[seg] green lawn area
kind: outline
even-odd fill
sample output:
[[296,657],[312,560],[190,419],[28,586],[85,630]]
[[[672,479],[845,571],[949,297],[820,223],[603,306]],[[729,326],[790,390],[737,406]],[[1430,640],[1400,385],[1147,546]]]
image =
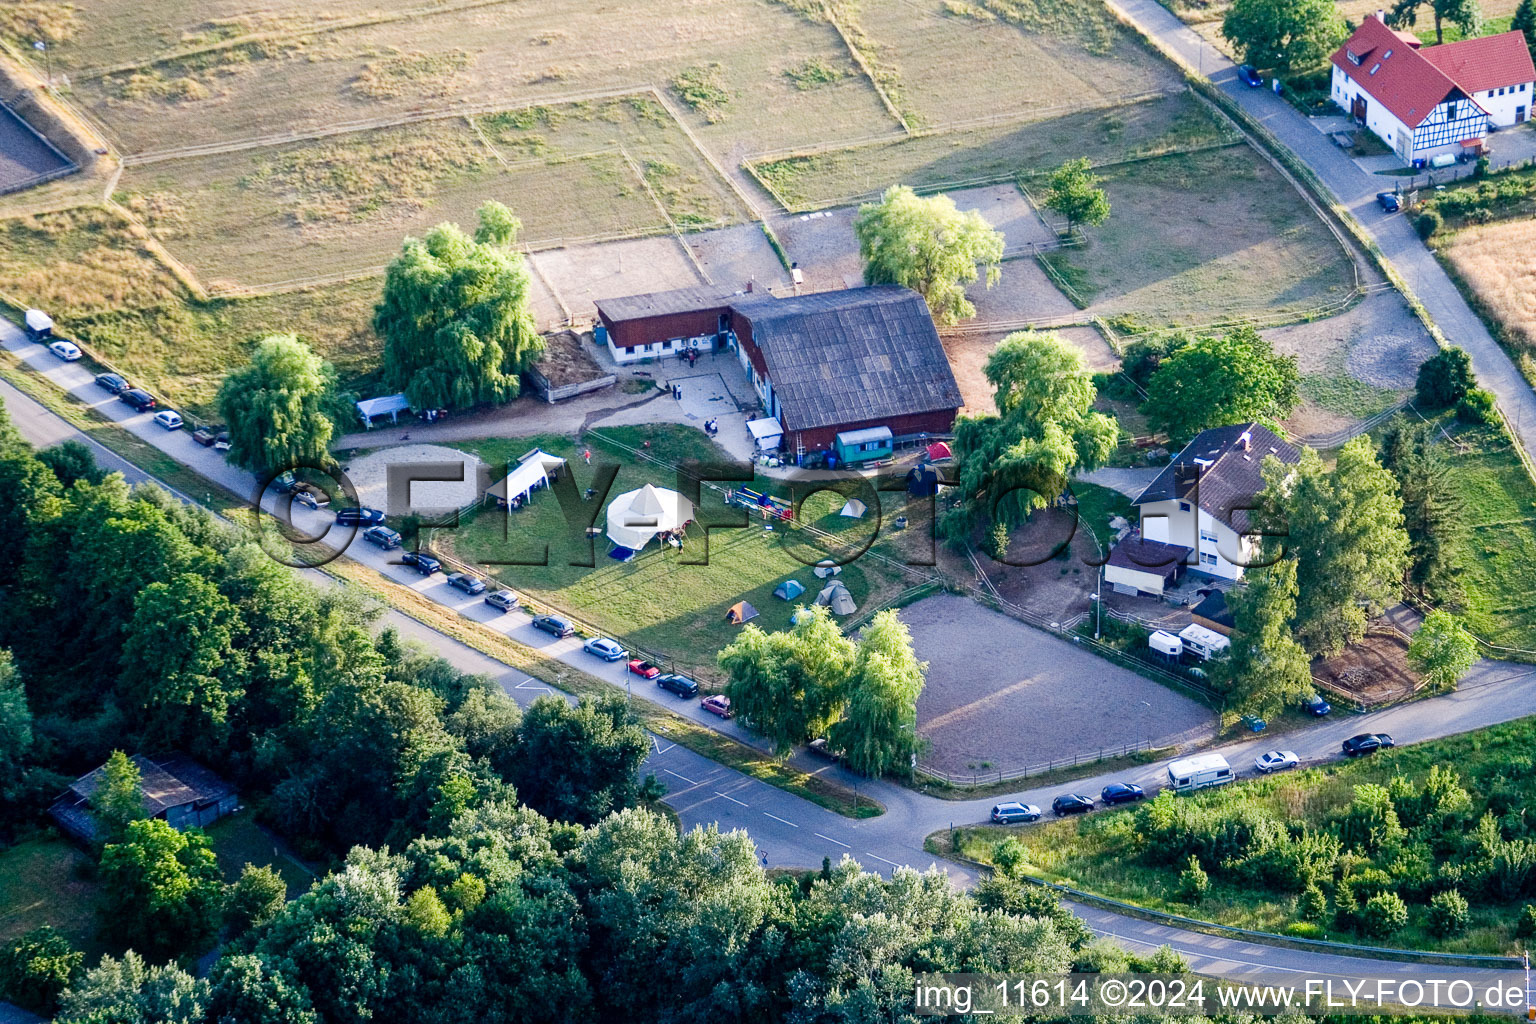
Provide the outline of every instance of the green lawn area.
[[260,867],[271,866],[279,872],[287,884],[289,899],[302,894],[316,877],[287,847],[283,842],[260,827],[251,811],[244,810],[213,823],[206,830],[226,880],[232,882],[238,878],[247,863]]
[[109,949],[100,942],[97,931],[96,903],[99,885],[89,877],[94,868],[89,858],[76,846],[64,839],[53,837],[28,840],[0,852],[0,945],[43,925],[51,925],[87,954],[88,962]]
[[[1105,224],[1085,230],[1086,244],[1047,252],[1042,258],[1077,294],[1073,300],[1103,315],[1132,314],[1151,324],[1195,324],[1248,316],[1270,318],[1295,315],[1342,300],[1354,284],[1348,255],[1294,188],[1253,150],[1240,145],[1114,165],[1099,171],[1112,209]],[[1043,187],[1043,181],[1025,179],[1032,192]]]
[[[563,611],[638,648],[673,658],[679,670],[719,680],[714,655],[739,632],[724,620],[728,607],[744,599],[760,610],[755,623],[768,631],[786,628],[796,604],[776,599],[771,592],[784,580],[796,578],[808,588],[803,603],[810,603],[821,585],[810,569],[820,558],[852,556],[875,538],[873,516],[855,520],[837,515],[845,497],[825,491],[805,499],[804,520],[835,536],[828,542],[789,527],[766,531],[758,518],[743,529],[712,529],[706,565],[687,565],[685,559],[704,559],[703,532],[691,527],[685,550],[651,547],[627,564],[607,558],[608,541],[600,536],[590,550],[583,536],[584,523],[567,524],[556,496],[543,491],[524,509],[509,514],[483,508],[454,530],[434,530],[432,546],[480,565],[501,581],[540,605]],[[585,489],[597,465],[616,462],[620,470],[606,501],[647,483],[676,488],[677,476],[666,468],[645,463],[588,435],[593,453],[593,470],[581,463],[580,448],[567,437],[554,435],[457,443],[491,464],[514,459],[536,446],[572,460],[578,488]],[[638,449],[648,440],[652,455],[674,464],[689,457],[723,462],[720,451],[698,430],[664,425],[640,428],[604,428],[601,433]],[[866,556],[845,565],[840,576],[861,609],[890,598],[919,580]],[[890,555],[900,554],[898,545],[920,540],[920,523],[905,533],[876,541],[871,550]],[[705,488],[699,518],[722,522],[730,515],[719,495]],[[885,495],[892,516],[902,514],[902,494]],[[548,565],[488,565],[492,561],[542,562],[547,545]],[[583,506],[600,520],[603,508]],[[568,563],[596,561],[592,568]]]
[[1366,419],[1382,412],[1402,397],[1402,393],[1373,386],[1357,379],[1348,372],[1346,365],[1347,352],[1340,347],[1330,354],[1323,372],[1301,375],[1300,386],[1302,394],[1327,411],[1356,418]]
[[1506,436],[1491,427],[1457,432],[1456,437],[1466,448],[1452,455],[1452,477],[1467,505],[1468,536],[1458,545],[1454,562],[1461,570],[1459,579],[1466,594],[1465,616],[1469,627],[1488,643],[1536,651],[1536,487]]
[[1074,482],[1070,487],[1078,502],[1077,511],[1081,525],[1090,529],[1101,544],[1108,545],[1114,541],[1114,532],[1109,526],[1110,519],[1115,516],[1124,517],[1131,521],[1135,520],[1134,507],[1126,496],[1109,488],[1083,482]]
[[[1137,828],[1144,809],[1128,809],[1034,826],[1002,828],[980,827],[959,830],[951,849],[947,831],[928,837],[929,849],[990,863],[997,842],[1014,835],[1028,853],[1024,873],[1139,905],[1232,925],[1281,933],[1300,923],[1295,896],[1223,878],[1213,871],[1211,891],[1200,904],[1185,903],[1176,896],[1179,869],[1143,859]],[[1212,805],[1252,805],[1268,811],[1281,820],[1322,826],[1349,805],[1355,784],[1384,784],[1400,774],[1421,783],[1432,764],[1453,765],[1471,796],[1474,821],[1491,796],[1517,816],[1529,811],[1531,751],[1536,739],[1536,717],[1455,737],[1396,749],[1365,759],[1288,773],[1180,798]],[[1472,921],[1464,935],[1449,940],[1432,937],[1423,928],[1424,905],[1410,901],[1410,923],[1384,944],[1460,952],[1507,952],[1519,945],[1512,929],[1526,900],[1496,901],[1478,898],[1464,888],[1471,903]],[[1354,932],[1340,932],[1328,925],[1319,936],[1341,941],[1368,942]]]

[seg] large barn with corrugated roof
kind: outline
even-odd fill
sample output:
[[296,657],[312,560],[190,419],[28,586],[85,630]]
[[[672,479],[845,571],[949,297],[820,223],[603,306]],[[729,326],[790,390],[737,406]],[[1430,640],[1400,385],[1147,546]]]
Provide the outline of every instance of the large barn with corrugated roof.
[[692,348],[733,351],[762,401],[766,415],[779,421],[786,453],[796,456],[833,450],[839,435],[888,430],[889,440],[949,434],[961,404],[960,392],[927,306],[920,295],[904,287],[875,286],[781,298],[764,293],[727,293],[695,288],[598,302],[602,341],[614,350],[655,359]]

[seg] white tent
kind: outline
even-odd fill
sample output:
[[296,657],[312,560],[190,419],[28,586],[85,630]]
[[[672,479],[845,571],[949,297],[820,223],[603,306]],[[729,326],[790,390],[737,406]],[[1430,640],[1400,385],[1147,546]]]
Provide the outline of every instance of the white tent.
[[853,613],[857,607],[845,585],[838,581],[832,581],[817,595],[816,605],[828,606],[835,615],[845,615]]
[[759,449],[766,450],[779,448],[782,438],[782,427],[778,420],[773,418],[761,418],[747,421],[747,427]]
[[813,569],[813,573],[819,578],[825,579],[832,576],[839,574],[841,570],[841,566],[829,559],[819,561]]
[[679,528],[694,517],[694,505],[677,492],[647,484],[643,488],[620,495],[609,504],[606,514],[606,534],[616,545],[638,551],[659,533]]
[[506,502],[523,497],[533,490],[546,485],[551,475],[567,463],[565,459],[546,452],[541,449],[536,449],[519,458],[520,464],[503,479],[487,490],[487,494]]
[[371,428],[373,419],[387,415],[391,417],[392,422],[398,422],[398,413],[410,410],[410,405],[404,393],[357,401],[356,407],[365,426]]
[[842,517],[862,518],[867,510],[867,506],[859,499],[854,498],[848,500],[839,512]]

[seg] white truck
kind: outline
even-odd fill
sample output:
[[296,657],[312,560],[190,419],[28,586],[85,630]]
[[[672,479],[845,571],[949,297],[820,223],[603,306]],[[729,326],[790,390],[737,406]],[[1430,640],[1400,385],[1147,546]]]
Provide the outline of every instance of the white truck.
[[1169,787],[1176,792],[1193,791],[1227,784],[1233,781],[1234,775],[1229,763],[1220,754],[1202,754],[1172,762],[1168,768]]

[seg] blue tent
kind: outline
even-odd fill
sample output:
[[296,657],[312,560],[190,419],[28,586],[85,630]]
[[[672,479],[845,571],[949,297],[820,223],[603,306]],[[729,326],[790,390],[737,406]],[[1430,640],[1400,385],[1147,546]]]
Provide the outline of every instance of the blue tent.
[[774,596],[785,601],[789,601],[805,593],[805,586],[796,580],[790,579],[780,584],[774,591]]

